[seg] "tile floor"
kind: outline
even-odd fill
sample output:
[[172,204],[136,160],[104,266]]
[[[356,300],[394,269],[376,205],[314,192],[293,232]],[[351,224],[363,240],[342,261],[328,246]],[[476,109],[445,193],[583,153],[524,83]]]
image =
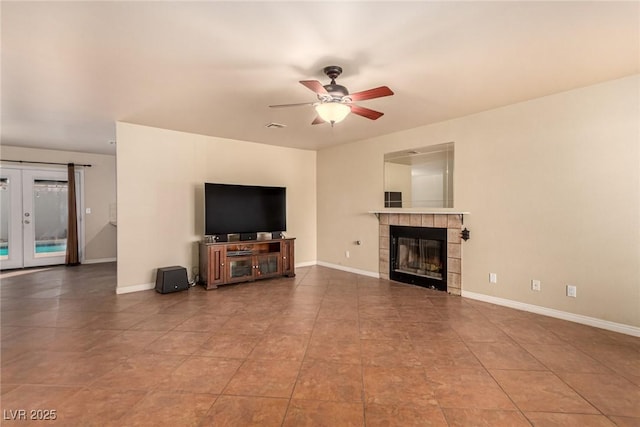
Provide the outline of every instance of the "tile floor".
[[[640,339],[415,287],[319,267],[299,268],[295,279],[279,279],[224,287],[207,292],[198,286],[181,293],[161,295],[153,291],[115,295],[115,264],[99,264],[71,268],[57,267],[1,273],[2,425],[127,426],[525,426],[640,426]],[[49,415],[55,410],[56,421],[35,421],[30,418]],[[22,415],[24,409],[27,420],[11,420]]]

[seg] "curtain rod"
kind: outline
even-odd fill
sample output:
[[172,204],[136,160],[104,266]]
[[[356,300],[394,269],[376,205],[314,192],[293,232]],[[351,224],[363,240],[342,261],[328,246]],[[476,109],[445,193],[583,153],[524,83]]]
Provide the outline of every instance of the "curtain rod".
[[61,165],[66,166],[72,164],[76,166],[88,167],[92,167],[92,165],[90,164],[82,164],[68,163],[52,162],[30,161],[16,160],[12,160],[0,159],[0,161],[4,162],[23,163],[40,164],[57,165]]

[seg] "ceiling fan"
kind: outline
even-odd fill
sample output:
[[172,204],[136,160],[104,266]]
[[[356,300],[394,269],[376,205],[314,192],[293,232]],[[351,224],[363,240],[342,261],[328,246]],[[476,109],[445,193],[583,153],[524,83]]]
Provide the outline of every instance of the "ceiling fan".
[[382,116],[384,113],[353,104],[354,101],[361,101],[393,95],[395,94],[391,89],[386,86],[382,86],[364,91],[349,94],[347,88],[336,83],[335,79],[342,73],[342,67],[333,65],[324,68],[323,71],[331,80],[330,84],[324,85],[320,82],[316,80],[308,80],[300,81],[301,84],[316,93],[318,101],[313,102],[290,104],[271,105],[268,107],[277,108],[310,105],[314,106],[318,115],[312,123],[314,125],[328,122],[332,125],[341,121],[350,113],[356,114],[369,119],[375,120]]

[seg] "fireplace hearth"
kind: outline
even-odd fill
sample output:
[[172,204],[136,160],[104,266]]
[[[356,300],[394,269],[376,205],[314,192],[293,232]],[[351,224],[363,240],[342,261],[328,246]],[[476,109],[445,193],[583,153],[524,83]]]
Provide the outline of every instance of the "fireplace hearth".
[[443,228],[399,226],[390,226],[390,250],[389,279],[443,291],[447,291],[447,229]]

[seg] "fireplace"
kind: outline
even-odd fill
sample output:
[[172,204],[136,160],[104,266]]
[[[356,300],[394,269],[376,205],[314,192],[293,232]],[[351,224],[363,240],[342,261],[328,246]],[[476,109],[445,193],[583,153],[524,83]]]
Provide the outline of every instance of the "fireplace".
[[[446,262],[443,260],[444,267],[441,274],[444,280],[440,281],[432,277],[424,286],[433,286],[437,289],[442,289],[453,295],[461,295],[462,281],[462,217],[469,212],[447,212],[409,211],[395,212],[390,208],[383,211],[372,211],[378,216],[379,222],[379,274],[382,279],[404,281],[400,278],[391,278],[391,227],[407,228],[440,229],[446,230],[446,235],[444,239],[441,234],[427,239],[442,241],[446,251]],[[412,236],[399,236],[403,238]]]
[[443,291],[447,291],[447,228],[399,226],[390,226],[390,246],[389,279]]

